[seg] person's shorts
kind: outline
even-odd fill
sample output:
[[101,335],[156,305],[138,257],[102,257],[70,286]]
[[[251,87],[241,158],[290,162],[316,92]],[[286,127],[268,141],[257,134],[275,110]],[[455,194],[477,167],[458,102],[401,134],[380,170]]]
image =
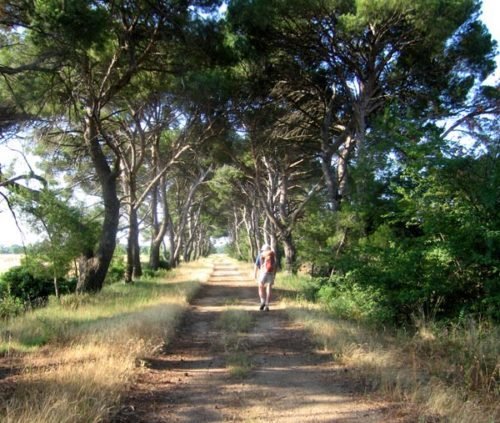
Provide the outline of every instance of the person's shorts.
[[262,272],[259,273],[258,283],[263,285],[268,284],[273,285],[274,281],[275,275],[274,273]]

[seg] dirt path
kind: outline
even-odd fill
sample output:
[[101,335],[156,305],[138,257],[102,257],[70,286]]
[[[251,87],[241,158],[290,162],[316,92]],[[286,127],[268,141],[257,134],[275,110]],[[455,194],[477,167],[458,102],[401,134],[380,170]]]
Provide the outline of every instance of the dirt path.
[[[175,340],[163,354],[147,361],[145,370],[124,399],[119,411],[112,422],[305,422],[389,422],[387,405],[368,401],[346,380],[344,370],[333,364],[330,356],[317,351],[302,328],[290,322],[283,307],[279,303],[279,293],[269,312],[258,311],[255,282],[246,278],[228,261],[220,260],[215,262],[214,273],[202,288],[187,314]],[[220,315],[229,308],[248,311],[253,319],[253,328],[243,336],[244,350],[252,365],[248,374],[240,379],[232,376],[226,366],[227,354],[221,341],[223,334],[216,323]]]

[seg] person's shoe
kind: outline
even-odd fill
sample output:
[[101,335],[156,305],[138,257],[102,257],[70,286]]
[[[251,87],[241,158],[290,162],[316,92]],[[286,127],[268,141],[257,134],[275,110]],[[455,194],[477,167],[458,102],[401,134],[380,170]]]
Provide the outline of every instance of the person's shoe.
[[269,306],[265,306],[264,310],[267,311],[269,311]]
[[264,310],[265,306],[265,303],[261,303],[260,308],[261,311]]

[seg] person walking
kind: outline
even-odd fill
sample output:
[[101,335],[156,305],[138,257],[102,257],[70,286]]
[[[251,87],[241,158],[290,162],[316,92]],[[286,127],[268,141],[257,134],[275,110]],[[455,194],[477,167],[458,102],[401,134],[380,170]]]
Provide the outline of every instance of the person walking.
[[258,284],[258,292],[260,300],[260,311],[269,311],[269,305],[271,297],[272,286],[274,282],[276,271],[276,254],[268,244],[264,244],[261,248],[260,253],[257,258],[255,264],[254,277]]

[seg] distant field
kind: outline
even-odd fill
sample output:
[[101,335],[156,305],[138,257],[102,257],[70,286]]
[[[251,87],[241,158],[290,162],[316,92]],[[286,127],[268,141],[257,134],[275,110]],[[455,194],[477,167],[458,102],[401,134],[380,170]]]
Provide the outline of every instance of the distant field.
[[10,268],[16,266],[20,264],[20,261],[23,256],[23,254],[0,254],[0,273],[2,273],[6,271]]

